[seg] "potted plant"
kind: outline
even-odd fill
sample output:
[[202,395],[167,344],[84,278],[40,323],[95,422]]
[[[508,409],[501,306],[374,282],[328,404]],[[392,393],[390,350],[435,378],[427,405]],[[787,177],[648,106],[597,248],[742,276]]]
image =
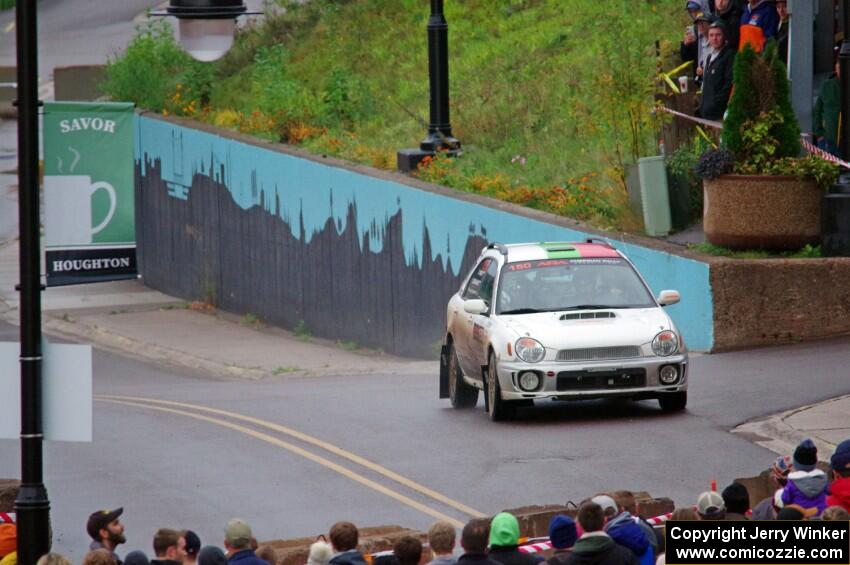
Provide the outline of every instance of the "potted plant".
[[836,180],[838,172],[836,165],[814,156],[801,156],[800,130],[790,102],[789,87],[785,65],[777,58],[776,42],[771,42],[761,56],[747,45],[738,53],[734,66],[734,87],[721,137],[721,147],[704,152],[695,168],[696,173],[703,178],[704,200],[703,228],[707,239],[712,244],[734,249],[794,250],[820,241],[820,209],[823,192]]

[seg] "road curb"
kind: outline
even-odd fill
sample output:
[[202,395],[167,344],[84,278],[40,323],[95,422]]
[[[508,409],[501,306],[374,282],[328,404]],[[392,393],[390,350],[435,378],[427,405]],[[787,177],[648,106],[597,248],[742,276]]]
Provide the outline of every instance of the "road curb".
[[[397,372],[398,368],[393,365],[381,368],[367,367],[358,370],[350,367],[342,368],[334,367],[302,369],[279,373],[266,368],[244,366],[205,358],[186,351],[144,341],[121,334],[110,328],[76,319],[72,315],[44,314],[42,325],[43,332],[48,335],[76,342],[89,344],[105,351],[139,360],[202,373],[208,377],[224,379],[259,380],[273,378],[351,376],[379,373],[388,371]],[[0,319],[16,326],[21,325],[17,315],[18,310],[0,300]],[[223,319],[224,323],[238,323],[234,320]]]
[[844,395],[835,398],[785,411],[763,418],[744,423],[731,430],[733,434],[739,435],[763,447],[780,455],[790,455],[803,439],[811,438],[818,448],[818,454],[821,461],[829,461],[829,456],[834,452],[836,445],[819,437],[814,437],[811,431],[805,432],[797,429],[787,423],[787,419],[797,414],[825,404],[849,399],[850,395]]
[[[186,352],[159,345],[144,342],[118,334],[94,324],[89,325],[78,321],[48,317],[44,319],[42,327],[45,333],[78,341],[83,340],[104,350],[146,361],[152,361],[195,371],[200,371],[209,376],[221,378],[235,378],[251,380],[260,380],[273,375],[269,372],[258,369],[226,364],[199,357]],[[299,375],[295,372],[290,375]]]

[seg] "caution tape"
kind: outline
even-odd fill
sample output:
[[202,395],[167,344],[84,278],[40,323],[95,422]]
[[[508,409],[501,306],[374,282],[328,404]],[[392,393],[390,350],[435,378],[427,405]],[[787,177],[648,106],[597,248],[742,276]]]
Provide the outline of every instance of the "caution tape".
[[[809,142],[805,137],[801,136],[801,145],[808,153],[839,165],[842,167],[850,169],[850,162],[845,161],[817,147]],[[659,109],[676,116],[698,124],[717,129],[722,129],[723,123],[719,121],[713,121],[700,118],[676,111],[661,105]],[[708,138],[704,132],[700,131],[701,136]]]
[[723,125],[721,121],[714,121],[696,117],[665,107],[667,106],[659,106],[663,111],[684,119],[715,129],[722,129]]
[[804,138],[802,138],[801,143],[806,151],[823,159],[837,164],[845,168],[850,169],[850,162],[845,161],[817,147]]
[[0,512],[0,523],[12,523],[12,524],[16,523],[16,514],[14,513],[6,513]]
[[532,554],[548,550],[553,548],[551,541],[547,541],[526,545],[520,546],[518,549],[521,553]]
[[[535,538],[532,543],[521,545],[518,549],[521,553],[532,554],[547,551],[553,548],[553,546],[549,538]],[[671,517],[672,513],[667,513],[645,520],[652,526],[659,526],[663,524]]]
[[673,75],[683,70],[689,66],[694,62],[692,61],[688,61],[670,71],[666,73],[661,73],[661,77],[670,87],[672,91],[678,94],[681,93],[680,89],[676,83],[671,79],[671,75]]

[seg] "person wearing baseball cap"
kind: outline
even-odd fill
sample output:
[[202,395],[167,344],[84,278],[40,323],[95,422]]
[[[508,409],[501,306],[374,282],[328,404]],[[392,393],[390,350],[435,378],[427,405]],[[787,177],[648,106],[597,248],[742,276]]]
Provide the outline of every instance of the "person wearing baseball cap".
[[123,512],[123,507],[112,510],[105,509],[94,512],[89,516],[86,529],[88,534],[92,540],[89,548],[91,552],[98,549],[106,549],[112,554],[118,565],[123,563],[115,553],[117,546],[126,542],[124,531],[124,527],[119,518]]
[[697,68],[697,73],[701,78],[703,86],[698,115],[709,120],[721,121],[726,111],[732,90],[733,82],[733,67],[736,53],[728,46],[727,35],[727,30],[724,23],[720,20],[715,19],[710,25],[707,33],[710,50],[703,67]]
[[850,438],[839,443],[830,459],[833,476],[833,481],[830,486],[830,494],[827,499],[828,506],[839,506],[850,512]]
[[696,508],[701,520],[711,520],[720,521],[724,520],[726,510],[724,501],[721,495],[714,491],[705,491],[699,495]]
[[251,546],[253,536],[252,531],[248,523],[241,519],[235,518],[229,521],[225,529],[225,535],[224,544],[227,554],[229,565],[268,565],[266,562],[258,558]]

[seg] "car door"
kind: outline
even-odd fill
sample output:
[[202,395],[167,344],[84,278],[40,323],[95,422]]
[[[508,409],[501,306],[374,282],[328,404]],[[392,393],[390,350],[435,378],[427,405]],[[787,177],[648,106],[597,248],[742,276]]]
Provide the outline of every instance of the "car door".
[[482,285],[489,268],[495,261],[489,257],[485,257],[480,261],[460,295],[461,301],[460,307],[457,312],[453,332],[455,348],[462,369],[465,374],[477,380],[480,378],[480,367],[477,363],[478,354],[475,350],[474,332],[475,320],[478,316],[474,316],[464,310],[463,305],[466,301],[481,298]]
[[481,266],[486,269],[482,277],[478,297],[486,302],[491,308],[483,314],[470,315],[472,322],[472,338],[470,342],[470,361],[477,369],[474,374],[476,379],[481,378],[481,367],[488,363],[488,348],[493,320],[491,315],[494,307],[494,292],[499,266],[497,260],[492,260],[486,267]]

